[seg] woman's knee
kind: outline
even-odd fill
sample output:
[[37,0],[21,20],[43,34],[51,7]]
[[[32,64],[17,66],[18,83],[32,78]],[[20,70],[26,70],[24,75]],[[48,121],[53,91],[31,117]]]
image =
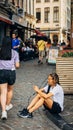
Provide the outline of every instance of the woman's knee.
[[53,103],[53,101],[49,98],[50,99],[45,99],[44,102],[44,104],[48,106],[50,109],[52,107]]
[[7,86],[8,92],[13,90],[13,87],[12,86],[8,86],[8,88]]

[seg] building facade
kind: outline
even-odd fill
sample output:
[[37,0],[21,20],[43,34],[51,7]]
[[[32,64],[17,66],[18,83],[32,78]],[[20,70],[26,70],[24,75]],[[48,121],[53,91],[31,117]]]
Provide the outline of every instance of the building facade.
[[29,37],[30,37],[31,33],[33,33],[33,32],[35,25],[34,10],[33,11],[34,5],[34,0],[29,1],[31,0],[0,0],[0,31],[1,29],[0,34],[0,43],[2,42],[2,38],[7,35],[10,36],[12,35],[13,31],[16,31],[23,41],[27,40],[25,39]]
[[47,36],[51,38],[52,42],[57,41],[55,42],[63,41],[61,40],[67,41],[68,36],[69,38],[70,33],[71,17],[71,0],[35,0],[34,9],[35,9],[36,23],[36,28],[41,30],[42,32],[46,33]]
[[34,0],[24,0],[25,5],[24,3],[25,18],[27,22],[27,30],[25,32],[25,36],[26,38],[30,38],[30,37],[34,32],[35,27],[36,19],[34,16]]

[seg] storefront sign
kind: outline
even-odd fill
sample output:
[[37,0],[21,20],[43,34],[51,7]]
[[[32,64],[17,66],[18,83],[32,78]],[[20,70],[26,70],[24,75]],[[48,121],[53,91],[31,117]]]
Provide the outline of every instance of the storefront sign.
[[13,15],[12,20],[16,23],[22,26],[27,27],[27,21],[25,20],[23,20],[25,19],[21,17],[16,15]]

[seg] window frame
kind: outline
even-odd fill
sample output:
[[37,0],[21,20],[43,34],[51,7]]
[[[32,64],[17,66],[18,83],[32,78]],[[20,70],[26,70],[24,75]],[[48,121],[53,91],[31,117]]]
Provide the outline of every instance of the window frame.
[[60,7],[56,6],[53,8],[53,21],[54,23],[59,22],[59,8]]

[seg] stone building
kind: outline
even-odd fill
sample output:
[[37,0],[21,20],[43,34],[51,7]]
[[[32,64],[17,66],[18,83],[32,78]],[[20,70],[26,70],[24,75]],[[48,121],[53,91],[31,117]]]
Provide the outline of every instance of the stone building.
[[34,0],[24,0],[25,5],[24,3],[25,18],[27,22],[27,30],[25,32],[25,36],[26,38],[30,38],[30,37],[34,32],[35,27],[36,19],[34,16]]
[[[18,35],[22,38],[23,41],[27,39],[26,38],[30,37],[31,33],[31,30],[34,30],[35,25],[34,10],[33,11],[34,5],[34,0],[29,1],[31,0],[0,0],[0,45],[2,41],[2,38],[6,35],[11,36],[13,31],[17,31]],[[32,32],[33,34],[33,31]]]
[[35,0],[34,9],[35,9],[36,23],[36,28],[45,33],[46,33],[47,36],[51,38],[52,42],[54,41],[58,42],[63,40],[66,41],[67,41],[67,37],[68,39],[70,34],[71,16],[71,0]]

